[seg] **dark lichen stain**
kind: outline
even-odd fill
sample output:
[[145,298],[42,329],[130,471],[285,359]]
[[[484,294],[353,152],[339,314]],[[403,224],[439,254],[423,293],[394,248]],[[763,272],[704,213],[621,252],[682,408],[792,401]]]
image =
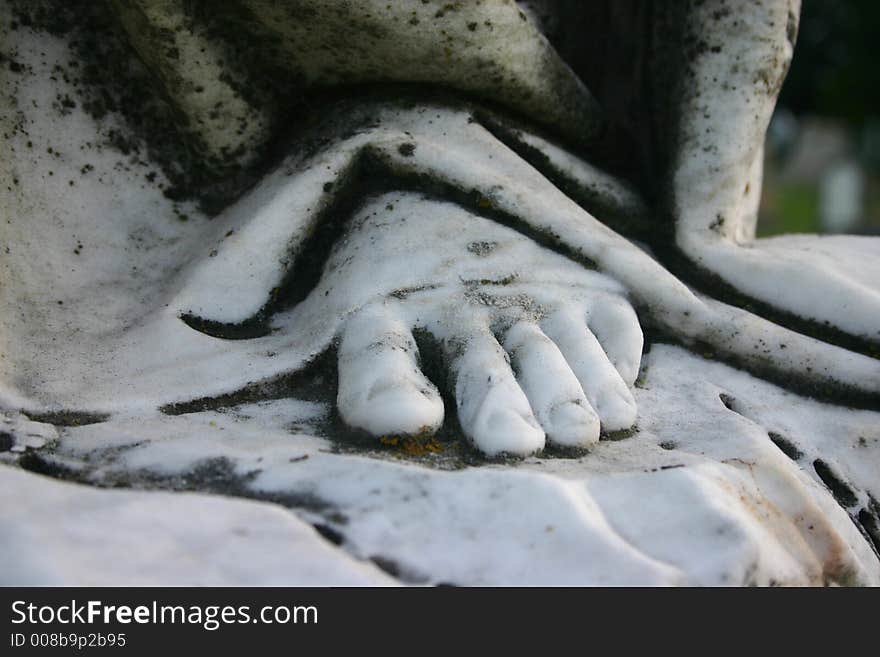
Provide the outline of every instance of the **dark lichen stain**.
[[804,455],[793,443],[783,436],[775,432],[770,431],[768,435],[771,441],[789,458],[794,461],[801,459]]
[[857,516],[857,520],[867,535],[876,553],[880,553],[880,521],[876,512],[872,512],[864,508],[859,511]]
[[471,253],[478,256],[485,256],[493,252],[498,245],[498,243],[494,241],[479,241],[469,243],[466,248]]
[[336,546],[342,545],[345,541],[344,535],[337,529],[327,524],[321,523],[317,523],[312,526],[321,536]]
[[0,452],[6,452],[10,450],[14,447],[16,443],[15,439],[13,435],[9,433],[4,431],[0,431]]
[[490,279],[486,278],[480,279],[469,279],[461,281],[464,286],[473,287],[496,286],[506,286],[510,285],[517,280],[517,274],[510,274],[503,277],[495,279]]
[[380,569],[387,574],[396,579],[412,584],[422,584],[427,583],[428,578],[419,574],[414,573],[391,558],[380,555],[372,555],[369,559]]
[[41,412],[21,411],[31,421],[67,427],[82,426],[104,422],[110,418],[109,414],[67,410],[58,410],[56,411]]
[[618,441],[630,438],[638,433],[639,429],[638,425],[631,426],[633,427],[608,432],[603,430],[600,436],[601,440],[606,441]]
[[62,464],[48,456],[32,450],[26,452],[18,459],[18,466],[27,471],[61,480],[70,481],[83,481],[82,473],[74,469]]
[[820,459],[813,461],[813,466],[816,473],[823,482],[830,490],[832,494],[839,504],[845,508],[850,508],[854,506],[858,503],[858,499],[854,490],[836,474],[828,464]]

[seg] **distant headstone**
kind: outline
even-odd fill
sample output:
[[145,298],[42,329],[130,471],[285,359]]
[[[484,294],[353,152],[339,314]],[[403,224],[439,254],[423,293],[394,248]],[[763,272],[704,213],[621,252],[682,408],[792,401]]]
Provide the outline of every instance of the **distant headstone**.
[[848,159],[835,164],[828,168],[820,180],[819,193],[820,219],[823,231],[830,233],[841,233],[852,231],[858,224],[864,213],[865,176],[860,165],[854,160]]

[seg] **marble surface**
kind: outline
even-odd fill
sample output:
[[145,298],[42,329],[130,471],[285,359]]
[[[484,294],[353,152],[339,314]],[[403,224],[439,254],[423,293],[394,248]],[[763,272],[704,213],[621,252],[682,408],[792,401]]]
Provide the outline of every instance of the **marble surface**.
[[[279,264],[257,248],[210,254],[254,203],[269,224],[289,222],[286,203],[303,201],[296,188],[275,183],[290,173],[282,168],[226,217],[211,221],[192,202],[172,201],[161,193],[169,183],[144,149],[121,151],[113,136],[125,127],[112,112],[99,120],[63,98],[77,98],[74,69],[65,40],[21,29],[4,35],[18,69],[3,67],[0,115],[6,156],[0,159],[3,255],[0,264],[0,488],[6,501],[0,508],[0,584],[158,584],[763,585],[880,584],[880,413],[818,403],[679,347],[656,343],[643,355],[633,393],[638,410],[634,432],[575,452],[552,448],[524,458],[485,459],[452,429],[432,441],[365,440],[339,430],[330,398],[298,388],[175,415],[160,412],[160,404],[231,392],[244,384],[296,369],[333,339],[327,324],[314,320],[315,344],[302,346],[304,333],[272,335],[257,344],[211,338],[184,326],[177,314],[190,301],[245,317],[260,300],[230,282],[246,278],[264,293]],[[638,264],[645,295],[654,290],[697,304],[687,288],[650,275],[658,266],[638,249],[615,250],[620,240],[591,218],[604,240],[595,252],[620,266]],[[803,361],[848,374],[867,390],[880,386],[876,361],[804,340],[798,344]],[[444,161],[438,124],[418,144],[424,162]],[[305,188],[321,190],[330,177],[315,166],[297,177]],[[279,233],[261,233],[258,221],[232,239],[240,244],[262,235],[275,248]],[[776,360],[788,358],[797,345],[791,341],[767,349]],[[542,197],[523,192],[518,198],[538,216]],[[494,165],[512,180],[531,168],[514,159],[509,173]],[[497,153],[472,140],[474,158]],[[563,197],[558,204],[577,220],[579,210]],[[733,327],[744,316],[715,310]],[[837,239],[833,258],[855,245]],[[627,190],[611,189],[608,195],[630,203]],[[473,171],[452,168],[450,175],[473,179]]]
[[[328,406],[288,398],[178,416],[157,415],[61,429],[57,444],[44,461],[70,478],[99,485],[151,490],[96,490],[2,467],[7,503],[1,512],[5,539],[17,558],[4,560],[5,581],[90,583],[110,581],[367,584],[379,583],[489,585],[803,585],[880,583],[880,562],[867,534],[876,532],[880,453],[880,414],[819,404],[675,347],[655,345],[645,358],[636,396],[640,411],[637,433],[625,439],[604,441],[578,457],[549,456],[490,463],[474,462],[454,439],[420,455],[403,445],[362,449],[319,436]],[[249,563],[230,574],[224,566],[233,554]],[[211,551],[197,547],[226,537],[234,543]],[[209,490],[224,496],[154,491],[162,489]],[[113,565],[102,574],[94,570],[97,562]],[[303,522],[320,527],[323,538],[316,536]],[[320,583],[330,563],[340,564]],[[261,499],[247,503],[227,496]]]

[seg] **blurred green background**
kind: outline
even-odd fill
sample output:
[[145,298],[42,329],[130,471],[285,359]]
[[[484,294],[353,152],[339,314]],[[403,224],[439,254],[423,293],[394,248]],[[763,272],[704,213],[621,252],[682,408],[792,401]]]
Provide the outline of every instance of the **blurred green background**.
[[794,232],[880,234],[880,68],[877,57],[880,52],[880,0],[804,0],[798,39],[792,64],[768,133],[764,177],[764,185],[758,234],[762,236]]

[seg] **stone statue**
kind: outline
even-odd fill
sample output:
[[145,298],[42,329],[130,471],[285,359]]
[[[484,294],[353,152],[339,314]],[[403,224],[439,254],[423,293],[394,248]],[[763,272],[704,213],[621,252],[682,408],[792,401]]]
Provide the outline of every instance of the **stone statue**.
[[[792,55],[799,15],[799,0],[757,2],[531,1],[242,0],[219,4],[184,0],[110,0],[78,17],[52,3],[7,3],[8,89],[2,124],[16,156],[3,166],[4,247],[3,406],[41,426],[112,426],[113,422],[197,414],[290,398],[334,401],[326,434],[363,444],[393,445],[419,457],[444,449],[435,436],[463,435],[481,456],[498,459],[557,453],[584,460],[600,443],[639,433],[647,423],[634,391],[647,344],[672,343],[824,402],[875,410],[880,402],[880,247],[874,238],[801,236],[755,239],[765,132]],[[850,480],[852,514],[873,548],[850,536],[807,540],[807,581],[870,581],[876,574],[878,502]],[[34,118],[49,107],[70,120],[71,131],[38,132]],[[632,581],[673,581],[679,576],[635,559]],[[61,61],[41,84],[18,80],[42,59]],[[803,511],[818,524],[829,506]],[[785,488],[772,474],[760,485]]]

